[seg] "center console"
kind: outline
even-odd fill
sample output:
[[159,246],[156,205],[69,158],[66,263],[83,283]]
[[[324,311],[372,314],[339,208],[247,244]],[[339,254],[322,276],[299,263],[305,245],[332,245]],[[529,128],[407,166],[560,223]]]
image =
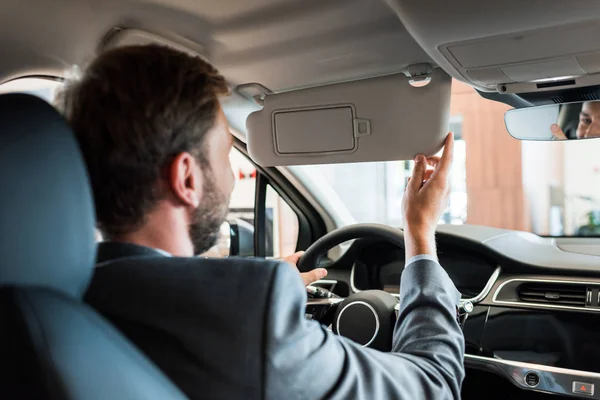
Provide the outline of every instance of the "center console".
[[467,367],[500,375],[522,389],[573,397],[600,399],[600,312],[549,311],[533,309],[477,306],[470,315],[464,326],[466,345],[465,363]]

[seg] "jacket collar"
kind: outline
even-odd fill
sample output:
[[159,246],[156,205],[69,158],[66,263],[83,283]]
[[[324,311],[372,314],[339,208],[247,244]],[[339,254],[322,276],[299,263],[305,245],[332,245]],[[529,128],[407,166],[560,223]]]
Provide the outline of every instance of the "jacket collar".
[[168,257],[170,254],[161,250],[155,249],[148,247],[130,243],[108,241],[99,243],[98,246],[96,262],[98,264],[117,259],[129,257],[147,256],[162,257]]

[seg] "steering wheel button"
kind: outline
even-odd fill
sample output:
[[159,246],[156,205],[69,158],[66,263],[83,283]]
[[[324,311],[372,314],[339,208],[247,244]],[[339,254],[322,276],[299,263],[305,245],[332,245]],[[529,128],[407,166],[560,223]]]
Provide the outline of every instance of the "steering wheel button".
[[373,306],[363,301],[357,301],[346,305],[339,313],[336,328],[338,334],[345,336],[364,346],[370,345],[377,335],[379,331],[379,318]]

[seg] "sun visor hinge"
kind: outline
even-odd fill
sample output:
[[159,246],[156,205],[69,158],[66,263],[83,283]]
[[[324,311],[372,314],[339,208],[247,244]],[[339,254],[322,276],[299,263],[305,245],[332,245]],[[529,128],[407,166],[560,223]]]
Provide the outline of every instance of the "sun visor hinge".
[[236,86],[235,92],[247,99],[254,102],[259,105],[263,107],[265,97],[270,94],[273,94],[274,92],[260,83],[247,83]]
[[409,83],[414,86],[422,86],[427,84],[431,79],[434,69],[432,65],[428,63],[418,63],[409,65],[405,73],[409,79]]

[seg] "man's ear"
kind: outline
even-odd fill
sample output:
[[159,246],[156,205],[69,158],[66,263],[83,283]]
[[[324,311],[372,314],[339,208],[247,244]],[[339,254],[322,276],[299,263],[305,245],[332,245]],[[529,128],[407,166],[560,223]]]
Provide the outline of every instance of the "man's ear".
[[203,176],[200,167],[193,156],[190,153],[184,152],[177,155],[173,160],[169,168],[169,185],[175,197],[184,204],[196,208],[199,206],[201,200],[202,192],[201,194]]

